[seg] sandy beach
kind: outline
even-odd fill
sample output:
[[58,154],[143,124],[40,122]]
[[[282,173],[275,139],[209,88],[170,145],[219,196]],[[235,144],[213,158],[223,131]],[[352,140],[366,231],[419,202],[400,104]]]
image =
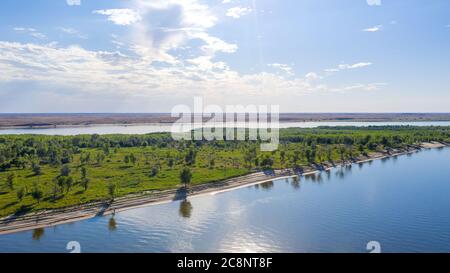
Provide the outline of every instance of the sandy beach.
[[207,194],[217,194],[231,190],[276,180],[289,178],[302,175],[309,175],[321,171],[328,170],[334,167],[351,164],[356,164],[384,158],[402,155],[419,151],[423,149],[439,148],[448,146],[448,143],[431,142],[418,145],[413,145],[405,149],[399,150],[395,150],[373,153],[368,156],[355,158],[353,161],[325,164],[304,168],[301,172],[290,169],[280,170],[276,170],[269,172],[257,172],[243,176],[221,181],[192,186],[189,189],[187,194],[183,187],[170,190],[145,192],[118,198],[113,201],[105,201],[86,204],[59,209],[41,211],[20,216],[11,216],[0,219],[0,234],[5,234],[12,233],[57,225],[105,215],[109,215],[122,211],[140,207],[165,203],[185,199],[186,197],[193,198]]

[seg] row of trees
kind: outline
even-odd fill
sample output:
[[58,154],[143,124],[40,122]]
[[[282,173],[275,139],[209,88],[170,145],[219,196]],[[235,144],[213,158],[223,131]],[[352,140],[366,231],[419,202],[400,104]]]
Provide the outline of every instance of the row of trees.
[[[144,147],[151,146],[157,148],[169,147],[178,150],[186,150],[186,161],[191,165],[195,163],[195,148],[207,145],[219,149],[236,149],[242,146],[241,141],[174,141],[169,134],[151,134],[147,135],[115,135],[101,136],[97,135],[73,136],[0,136],[0,170],[6,170],[12,167],[25,168],[34,164],[43,164],[62,165],[72,162],[74,154],[81,154],[83,148],[95,148],[101,151],[91,158],[91,154],[83,154],[80,160],[84,163],[94,162],[101,163],[107,157],[118,149],[128,147]],[[411,144],[422,141],[448,141],[450,137],[450,128],[443,127],[381,126],[383,127],[330,127],[310,129],[284,129],[280,131],[280,142],[285,143],[302,143],[307,146],[320,145],[330,145],[361,146],[373,151],[382,146],[396,147],[405,144]],[[256,145],[258,141],[247,141]],[[134,158],[130,157],[127,161],[132,162]]]
[[[55,177],[54,182],[54,186],[50,194],[54,202],[60,194],[68,193],[72,187],[74,183],[74,179],[70,176],[71,170],[66,164],[61,168],[59,176]],[[32,188],[29,192],[26,187],[21,187],[17,189],[16,194],[18,202],[22,202],[23,198],[29,194],[39,204],[44,196],[44,192],[40,189],[39,184],[35,182]],[[185,168],[181,170],[179,176],[180,182],[183,183],[186,189],[191,182],[192,178],[192,172],[190,168]],[[81,179],[78,183],[82,186],[85,191],[87,190],[90,182],[90,180],[87,176],[87,169],[83,166],[80,171],[81,173]],[[107,188],[108,194],[113,201],[115,197],[117,190],[117,183],[108,183]],[[10,190],[14,190],[14,186],[16,178],[14,171],[7,176],[7,180],[6,185]]]

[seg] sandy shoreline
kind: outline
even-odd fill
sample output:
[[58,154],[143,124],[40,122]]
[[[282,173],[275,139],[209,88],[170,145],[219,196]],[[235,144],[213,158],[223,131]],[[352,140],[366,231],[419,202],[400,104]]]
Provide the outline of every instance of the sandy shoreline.
[[[98,216],[108,215],[122,211],[151,205],[155,205],[184,199],[187,195],[182,188],[170,190],[145,192],[141,194],[128,195],[128,196],[117,198],[112,202],[98,202],[65,208],[32,213],[21,216],[11,216],[0,219],[0,235],[53,226],[91,218]],[[309,175],[324,170],[328,170],[336,166],[361,163],[379,159],[417,152],[423,148],[427,149],[444,147],[449,145],[436,142],[432,142],[410,147],[402,150],[394,150],[382,153],[373,153],[366,157],[360,157],[350,162],[341,162],[334,165],[330,164],[325,164],[318,166],[305,168],[301,173],[297,173],[290,169],[282,170],[276,170],[270,173],[258,172],[218,182],[209,183],[190,187],[188,194],[190,198],[208,194],[217,194],[228,191],[276,180],[289,178],[301,175]]]

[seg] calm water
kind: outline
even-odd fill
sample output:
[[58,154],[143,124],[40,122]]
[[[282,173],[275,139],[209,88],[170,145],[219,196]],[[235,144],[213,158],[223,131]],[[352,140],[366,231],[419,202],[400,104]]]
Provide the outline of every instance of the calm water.
[[367,241],[379,241],[383,252],[450,252],[450,148],[428,150],[410,155],[340,168],[296,181],[292,180],[282,180],[213,195],[206,195],[192,198],[187,202],[176,202],[136,209],[119,213],[114,217],[101,217],[45,229],[0,236],[0,252],[68,252],[65,248],[68,241],[79,241],[83,252],[275,252],[366,252]]
[[[96,125],[84,127],[67,127],[36,129],[28,129],[24,128],[20,129],[0,129],[0,134],[33,134],[56,135],[68,135],[91,134],[143,134],[161,132],[170,132],[172,125],[170,124],[148,124],[146,125]],[[279,125],[280,128],[291,128],[295,127],[302,128],[312,128],[320,126],[366,126],[375,125],[379,126],[386,125],[403,125],[426,126],[450,126],[450,122],[442,121],[443,122],[436,121],[438,122],[284,122]],[[251,123],[248,128],[253,128],[257,127],[257,123]],[[201,125],[194,125],[194,128],[201,128]]]

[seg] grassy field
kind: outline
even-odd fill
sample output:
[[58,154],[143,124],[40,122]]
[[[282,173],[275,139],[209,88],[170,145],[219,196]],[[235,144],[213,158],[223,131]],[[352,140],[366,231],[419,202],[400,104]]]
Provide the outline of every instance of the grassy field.
[[[450,129],[445,127],[440,128],[420,127],[377,127],[364,129],[349,127],[341,128],[291,129],[282,130],[280,135],[281,143],[279,149],[273,152],[260,152],[258,142],[173,142],[167,134],[155,134],[136,136],[129,135],[91,136],[0,136],[0,216],[5,216],[20,212],[34,211],[44,209],[58,208],[111,198],[110,185],[115,185],[114,195],[119,196],[151,190],[173,189],[181,186],[180,177],[181,170],[187,168],[191,169],[193,185],[217,181],[246,174],[264,168],[286,168],[307,166],[314,163],[333,162],[352,159],[362,154],[394,148],[401,148],[411,144],[426,141],[450,141]],[[58,183],[63,167],[71,172],[63,175],[72,179],[70,185]],[[83,168],[89,181],[87,189],[83,186]],[[42,193],[40,199],[32,196],[36,190]],[[19,192],[23,192],[23,197],[19,197]]]

